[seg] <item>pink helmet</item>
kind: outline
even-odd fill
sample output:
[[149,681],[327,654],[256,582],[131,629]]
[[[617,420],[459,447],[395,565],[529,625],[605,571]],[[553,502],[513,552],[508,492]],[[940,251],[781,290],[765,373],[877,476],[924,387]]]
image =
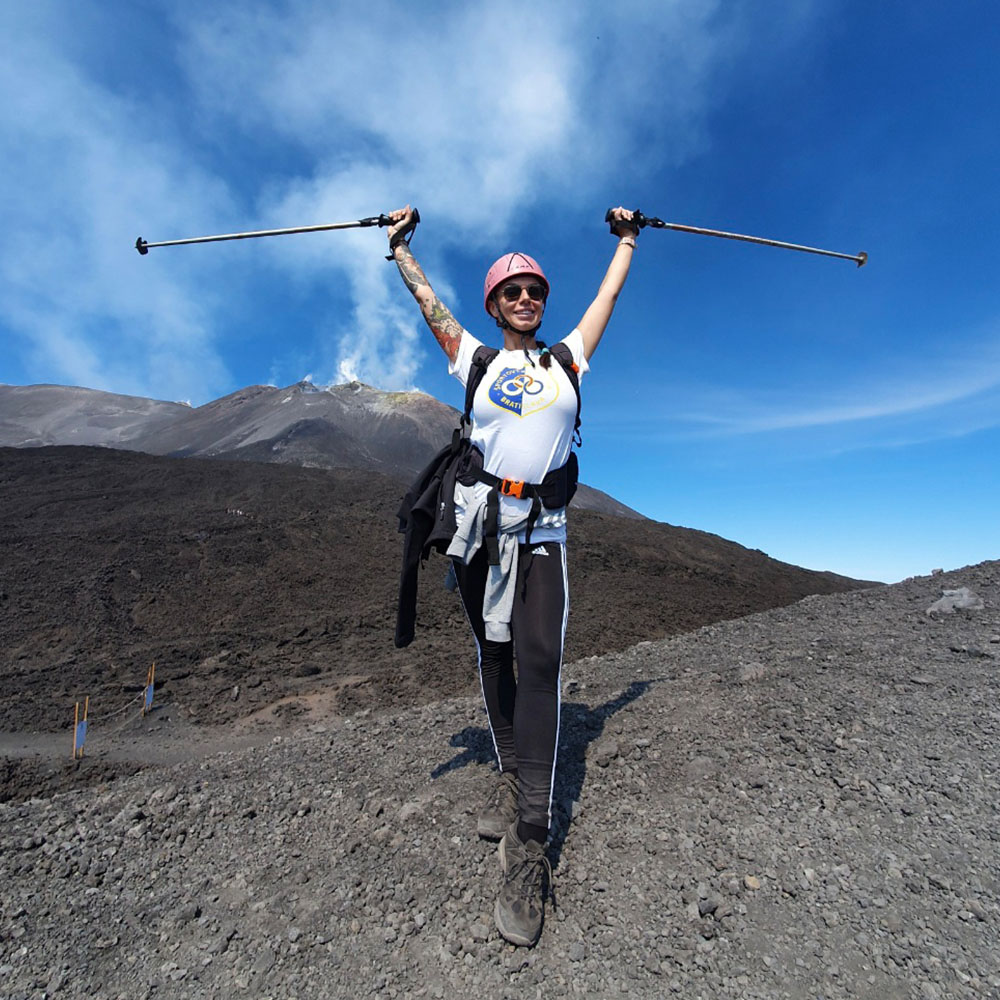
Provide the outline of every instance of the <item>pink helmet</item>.
[[537,277],[544,286],[547,295],[550,289],[549,282],[537,262],[531,257],[525,254],[514,252],[505,255],[498,259],[490,268],[487,273],[484,284],[484,307],[489,314],[488,304],[491,295],[496,288],[510,278],[520,275],[531,275]]

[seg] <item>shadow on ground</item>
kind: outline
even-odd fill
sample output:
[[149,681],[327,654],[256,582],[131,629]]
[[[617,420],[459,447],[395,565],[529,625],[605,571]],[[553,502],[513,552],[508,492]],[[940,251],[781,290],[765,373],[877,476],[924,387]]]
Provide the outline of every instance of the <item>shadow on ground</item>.
[[[579,702],[562,702],[559,751],[553,806],[553,817],[548,852],[554,868],[558,865],[575,806],[579,800],[586,780],[588,765],[588,747],[603,736],[608,722],[614,715],[646,693],[657,680],[633,681],[620,695],[593,708]],[[436,779],[449,772],[474,764],[496,767],[496,758],[489,728],[469,726],[452,735],[448,744],[461,750],[450,759],[436,766],[431,772],[431,778]],[[484,803],[489,790],[484,782],[483,797]]]

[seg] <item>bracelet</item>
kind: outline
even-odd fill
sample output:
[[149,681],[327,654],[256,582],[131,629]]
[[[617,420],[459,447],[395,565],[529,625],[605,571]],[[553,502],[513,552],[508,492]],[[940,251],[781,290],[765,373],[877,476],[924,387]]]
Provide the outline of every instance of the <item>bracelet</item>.
[[618,246],[622,246],[623,245],[631,247],[632,249],[636,249],[637,245],[636,239],[631,236],[626,236],[620,238]]

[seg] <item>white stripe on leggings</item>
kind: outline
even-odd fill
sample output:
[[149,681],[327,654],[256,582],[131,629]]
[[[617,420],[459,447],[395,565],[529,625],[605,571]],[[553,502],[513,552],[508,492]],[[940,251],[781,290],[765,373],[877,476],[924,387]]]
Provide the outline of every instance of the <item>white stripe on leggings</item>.
[[562,668],[569,609],[569,595],[566,542],[559,543],[563,578],[564,600],[564,606],[561,630],[561,636],[559,670],[557,676],[557,715],[549,798],[548,811],[548,821],[550,829],[552,824],[552,807],[561,721],[561,672]]
[[480,685],[487,722],[494,748],[494,752],[499,770],[503,771],[501,756],[490,719],[482,673],[482,651],[479,641],[465,605],[465,600],[459,586],[458,591],[462,607],[477,648],[477,671],[480,681]]

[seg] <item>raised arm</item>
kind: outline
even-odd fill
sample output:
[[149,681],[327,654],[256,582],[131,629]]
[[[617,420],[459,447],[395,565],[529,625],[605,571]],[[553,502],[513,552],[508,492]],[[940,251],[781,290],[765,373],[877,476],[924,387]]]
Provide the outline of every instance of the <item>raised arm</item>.
[[393,211],[388,215],[395,222],[387,231],[391,251],[404,282],[416,300],[427,323],[439,344],[451,362],[455,361],[463,328],[434,292],[408,245],[401,237],[412,228],[412,211],[408,204],[404,209]]
[[639,229],[631,223],[632,212],[619,207],[612,210],[611,226],[613,234],[620,240],[596,296],[577,325],[582,335],[585,357],[589,360],[596,349],[603,335],[629,271]]

